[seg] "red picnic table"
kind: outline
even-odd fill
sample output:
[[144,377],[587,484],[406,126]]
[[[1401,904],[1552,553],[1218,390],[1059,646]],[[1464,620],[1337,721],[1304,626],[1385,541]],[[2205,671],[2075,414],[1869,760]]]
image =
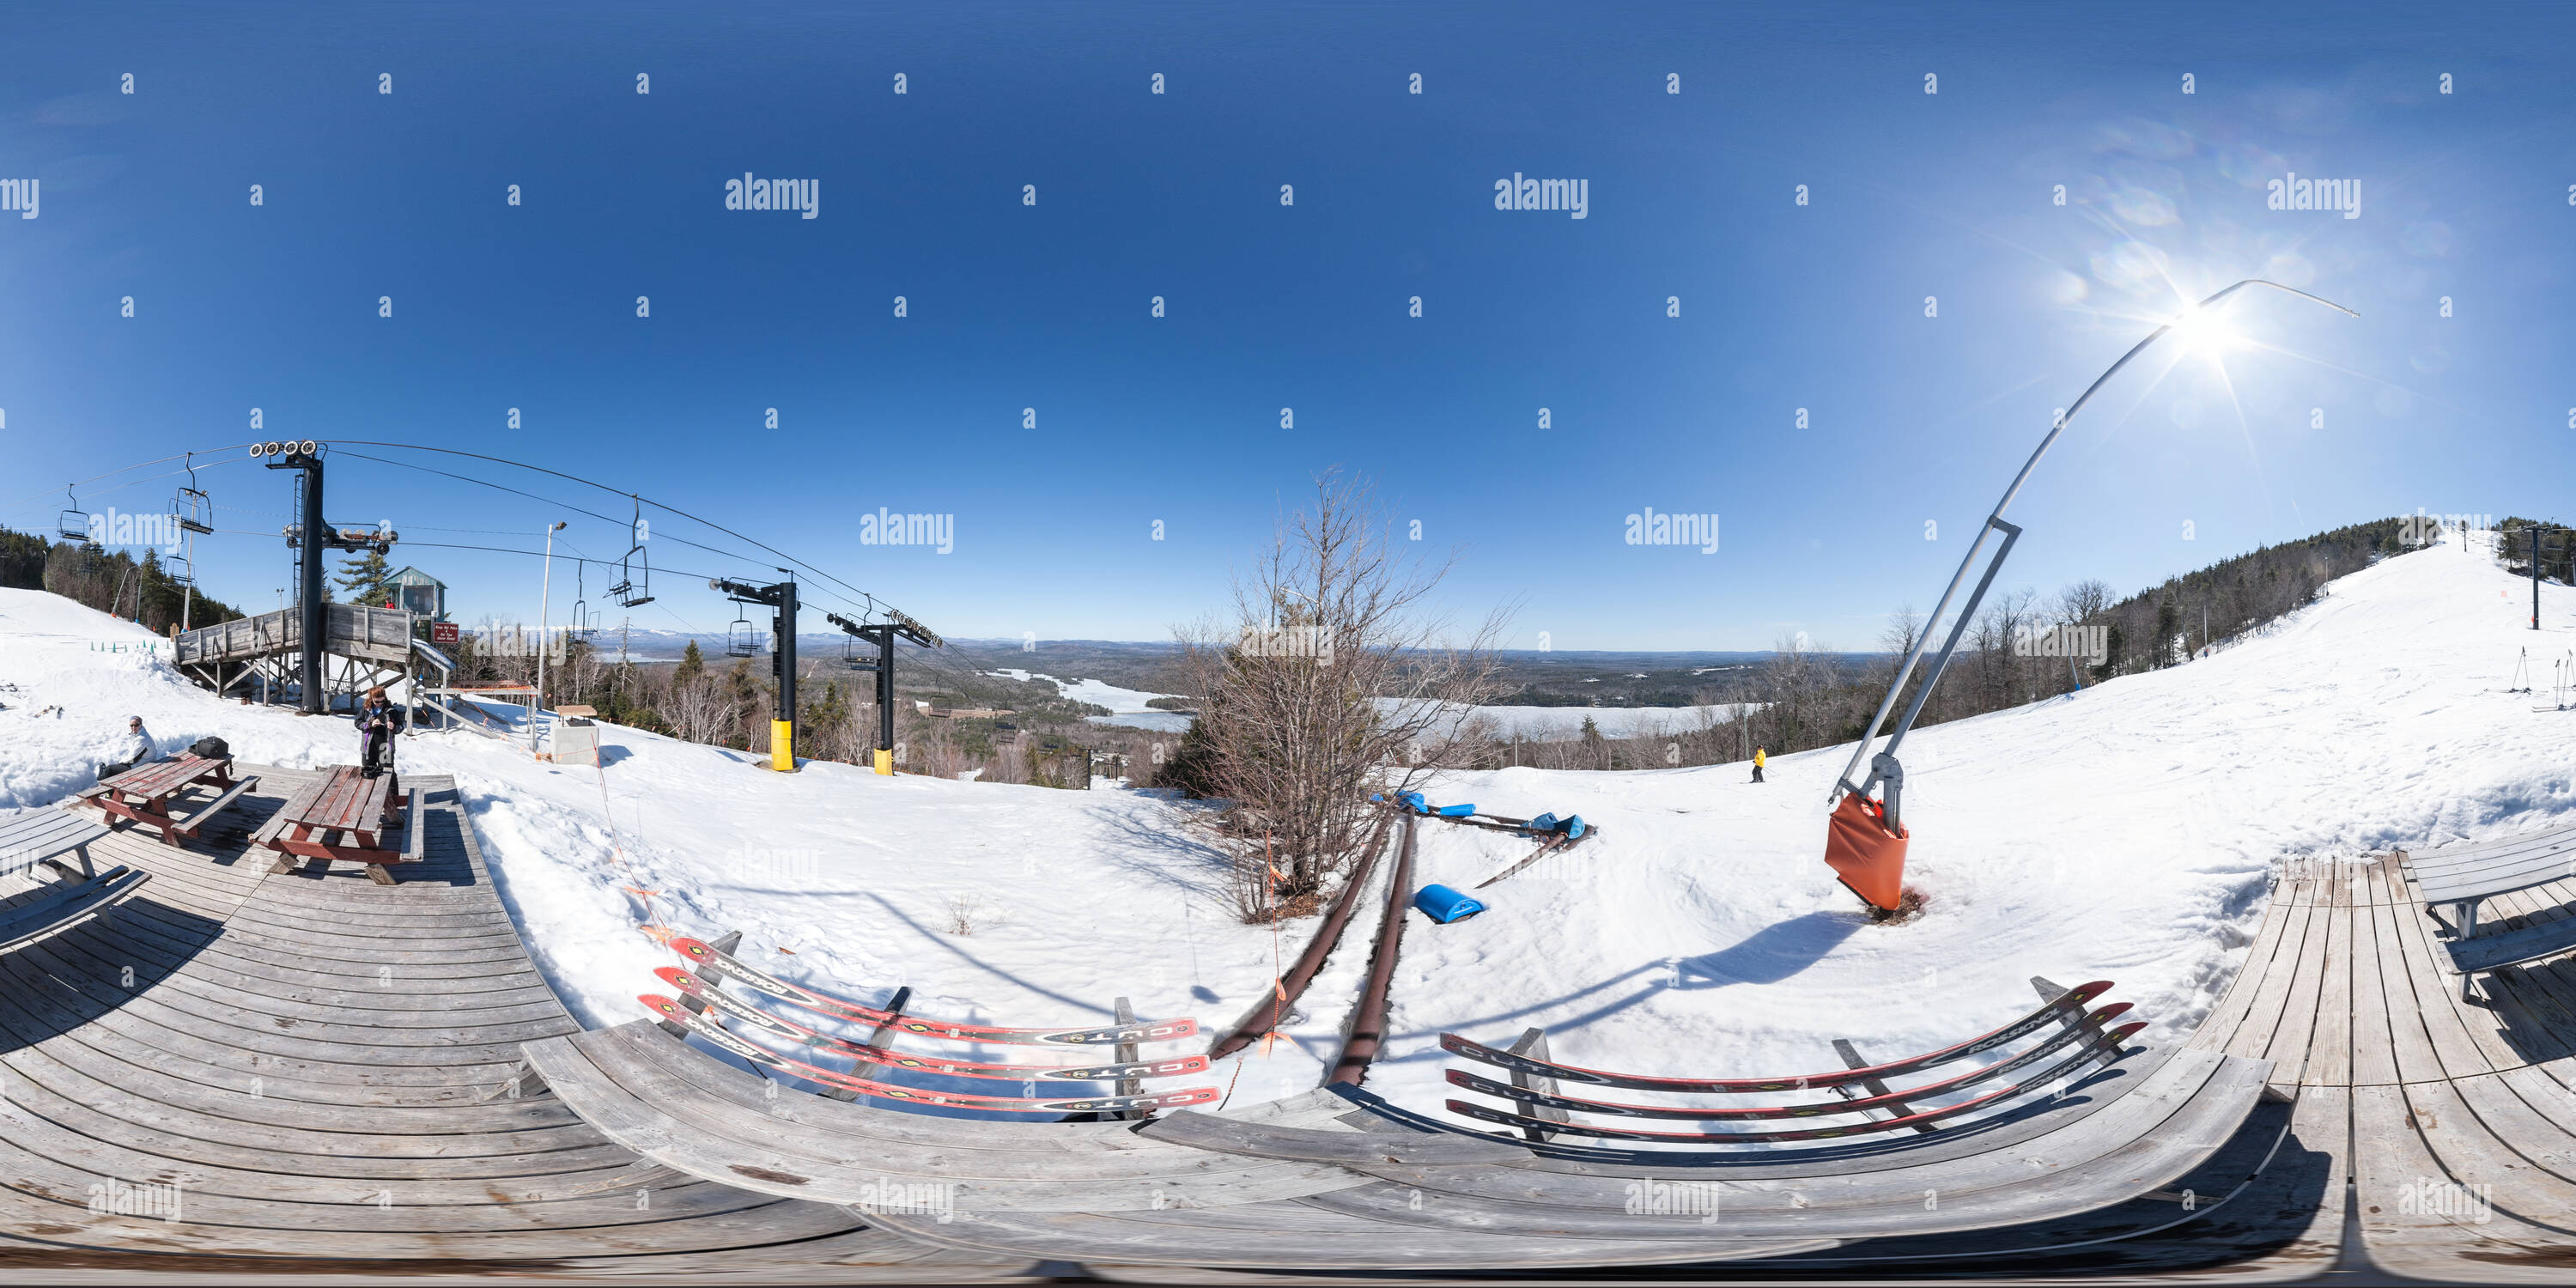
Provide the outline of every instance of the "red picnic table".
[[[163,843],[178,846],[180,837],[194,838],[205,823],[257,784],[257,776],[247,776],[237,782],[232,778],[230,757],[208,758],[187,754],[172,759],[142,764],[113,776],[80,793],[71,804],[95,804],[111,817],[122,817],[159,829]],[[225,789],[212,801],[183,816],[171,812],[170,801],[201,782]]]
[[[386,865],[422,861],[424,828],[417,787],[409,792],[407,811],[396,803],[406,800],[393,773],[369,778],[357,766],[327,766],[296,791],[253,837],[253,843],[280,852],[269,872],[291,873],[302,859],[325,867],[334,859],[364,863],[370,879],[381,885],[396,884]],[[379,843],[385,829],[404,825],[408,818],[408,842],[400,852]]]

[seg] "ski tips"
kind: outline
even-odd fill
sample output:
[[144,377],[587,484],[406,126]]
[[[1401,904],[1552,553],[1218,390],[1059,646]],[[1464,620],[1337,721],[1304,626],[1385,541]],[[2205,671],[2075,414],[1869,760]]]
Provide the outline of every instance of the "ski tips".
[[638,999],[647,1009],[666,1018],[685,1021],[689,1015],[674,999],[658,994],[639,994]]
[[704,962],[712,959],[715,955],[715,951],[710,945],[693,937],[683,936],[674,936],[666,942],[674,951],[696,962]]

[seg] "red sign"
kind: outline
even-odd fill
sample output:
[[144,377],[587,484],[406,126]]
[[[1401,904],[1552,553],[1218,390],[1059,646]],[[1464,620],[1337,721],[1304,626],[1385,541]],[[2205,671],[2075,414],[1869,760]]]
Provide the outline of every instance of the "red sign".
[[458,624],[450,622],[433,622],[430,627],[431,642],[435,644],[454,644],[460,641],[460,628]]

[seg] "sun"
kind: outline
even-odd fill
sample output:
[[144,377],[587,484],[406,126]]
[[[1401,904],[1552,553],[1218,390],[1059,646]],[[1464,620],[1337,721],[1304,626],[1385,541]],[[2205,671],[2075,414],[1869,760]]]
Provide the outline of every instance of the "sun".
[[2215,309],[2191,307],[2180,314],[2169,324],[2173,337],[2189,352],[2214,358],[2242,345],[2242,339]]

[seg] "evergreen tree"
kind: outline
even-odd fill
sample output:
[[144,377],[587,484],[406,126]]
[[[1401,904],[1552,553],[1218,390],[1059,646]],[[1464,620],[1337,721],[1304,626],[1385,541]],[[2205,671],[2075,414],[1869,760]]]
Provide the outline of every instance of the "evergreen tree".
[[675,685],[684,685],[704,672],[705,666],[703,656],[696,641],[692,638],[688,642],[682,659],[675,668],[674,677]]
[[381,549],[370,548],[362,554],[354,555],[344,560],[343,569],[337,580],[341,590],[347,593],[349,602],[368,607],[380,607],[394,596],[387,561]]

